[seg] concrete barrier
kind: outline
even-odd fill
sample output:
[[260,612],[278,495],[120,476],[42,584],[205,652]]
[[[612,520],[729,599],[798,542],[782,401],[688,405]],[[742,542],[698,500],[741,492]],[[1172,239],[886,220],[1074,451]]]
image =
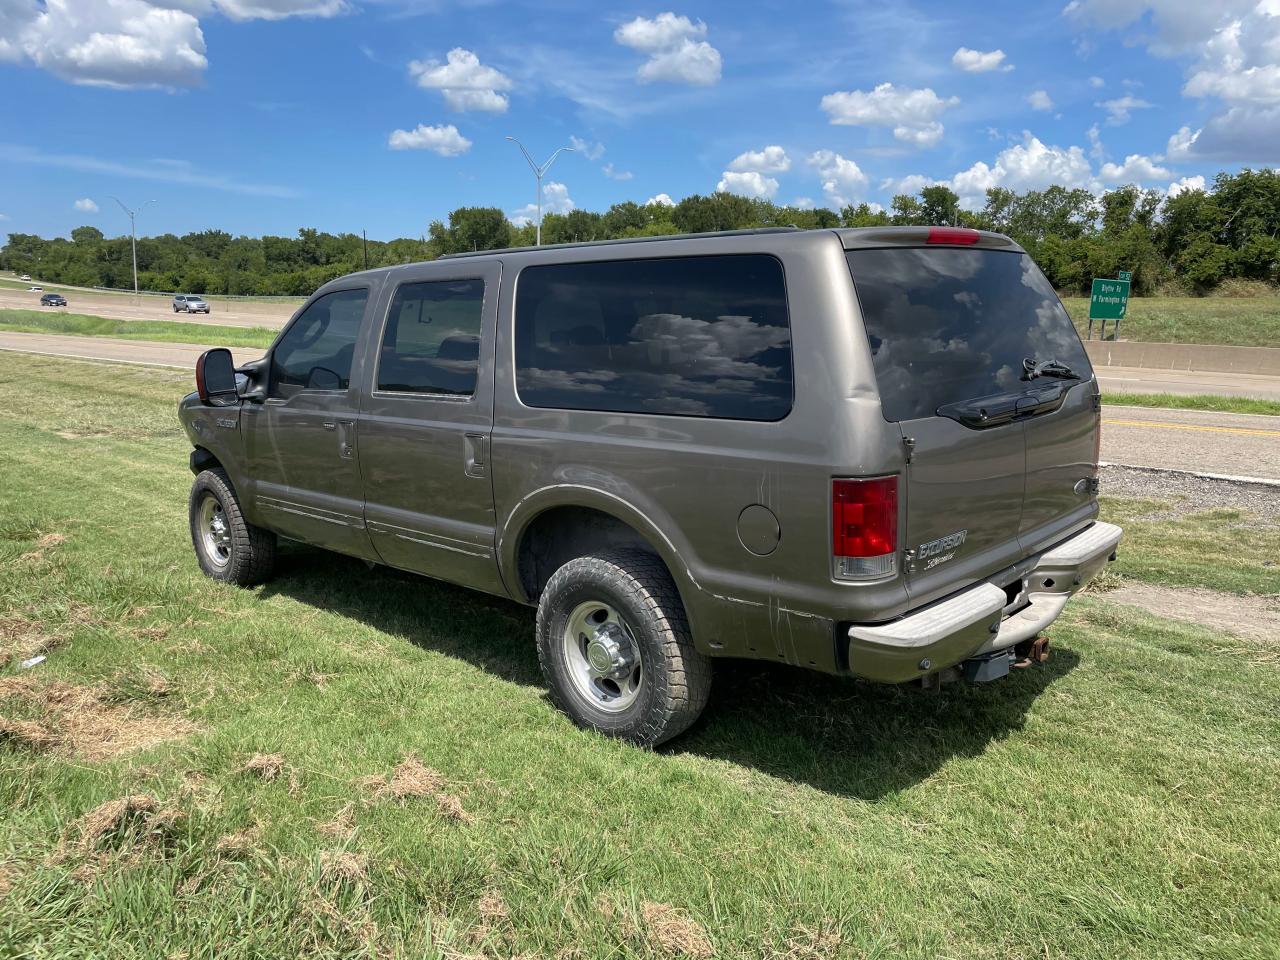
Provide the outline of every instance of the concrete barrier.
[[1176,370],[1280,376],[1280,348],[1120,341],[1116,342],[1092,340],[1084,343],[1090,360],[1095,367],[1118,366],[1165,370]]

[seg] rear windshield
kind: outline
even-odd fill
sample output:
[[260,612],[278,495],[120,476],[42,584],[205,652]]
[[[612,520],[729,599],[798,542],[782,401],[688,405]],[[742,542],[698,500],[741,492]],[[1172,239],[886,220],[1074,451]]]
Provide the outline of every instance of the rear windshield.
[[1060,361],[1085,380],[1092,372],[1081,341],[1052,287],[1028,255],[999,251],[949,248],[886,248],[850,251],[847,255],[871,348],[884,416],[891,422],[933,416],[940,405],[1026,389],[1023,359]]

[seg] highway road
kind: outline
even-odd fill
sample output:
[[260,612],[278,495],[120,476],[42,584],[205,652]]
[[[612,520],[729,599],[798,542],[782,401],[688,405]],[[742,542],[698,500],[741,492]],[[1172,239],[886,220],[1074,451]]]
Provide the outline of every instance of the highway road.
[[167,320],[241,327],[262,327],[279,330],[288,321],[296,307],[294,303],[238,302],[226,307],[222,302],[211,303],[211,314],[173,313],[170,298],[148,297],[134,298],[128,295],[67,292],[68,307],[64,308],[41,307],[39,303],[40,293],[0,287],[0,308],[35,309],[50,313],[62,312],[125,320]]
[[1103,392],[1148,393],[1169,393],[1183,395],[1202,394],[1280,400],[1280,378],[1260,375],[1218,372],[1195,372],[1112,366],[1097,366],[1094,371]]
[[[1208,475],[1252,477],[1280,481],[1280,417],[1109,405],[1104,406],[1102,454],[1103,461],[1128,466],[1179,470]],[[0,349],[63,357],[164,366],[191,370],[205,346],[103,338],[0,332]],[[253,348],[237,348],[232,351],[238,363],[253,359],[261,353]],[[1256,378],[1270,381],[1264,394],[1280,399],[1280,383],[1274,378]],[[1115,388],[1102,376],[1104,391]],[[1204,388],[1192,392],[1211,392]]]

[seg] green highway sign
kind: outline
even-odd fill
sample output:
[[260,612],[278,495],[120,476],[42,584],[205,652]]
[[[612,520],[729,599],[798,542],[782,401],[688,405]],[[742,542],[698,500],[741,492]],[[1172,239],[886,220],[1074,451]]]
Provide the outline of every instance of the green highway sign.
[[1125,317],[1131,282],[1127,279],[1101,279],[1095,278],[1092,282],[1089,316],[1090,319],[1119,320]]
[[1118,273],[1118,279],[1124,281],[1132,281],[1132,271],[1120,270]]

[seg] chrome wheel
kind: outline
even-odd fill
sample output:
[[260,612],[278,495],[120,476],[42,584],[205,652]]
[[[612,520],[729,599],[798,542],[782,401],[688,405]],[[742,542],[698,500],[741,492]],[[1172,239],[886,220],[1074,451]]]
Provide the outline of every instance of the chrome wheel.
[[624,711],[636,701],[644,682],[640,649],[629,628],[612,607],[601,602],[584,602],[575,607],[569,616],[563,633],[562,652],[567,673],[576,692],[595,708],[613,713]]
[[206,495],[201,503],[198,522],[204,552],[209,561],[219,567],[224,567],[230,562],[232,546],[231,530],[221,503],[211,495]]

